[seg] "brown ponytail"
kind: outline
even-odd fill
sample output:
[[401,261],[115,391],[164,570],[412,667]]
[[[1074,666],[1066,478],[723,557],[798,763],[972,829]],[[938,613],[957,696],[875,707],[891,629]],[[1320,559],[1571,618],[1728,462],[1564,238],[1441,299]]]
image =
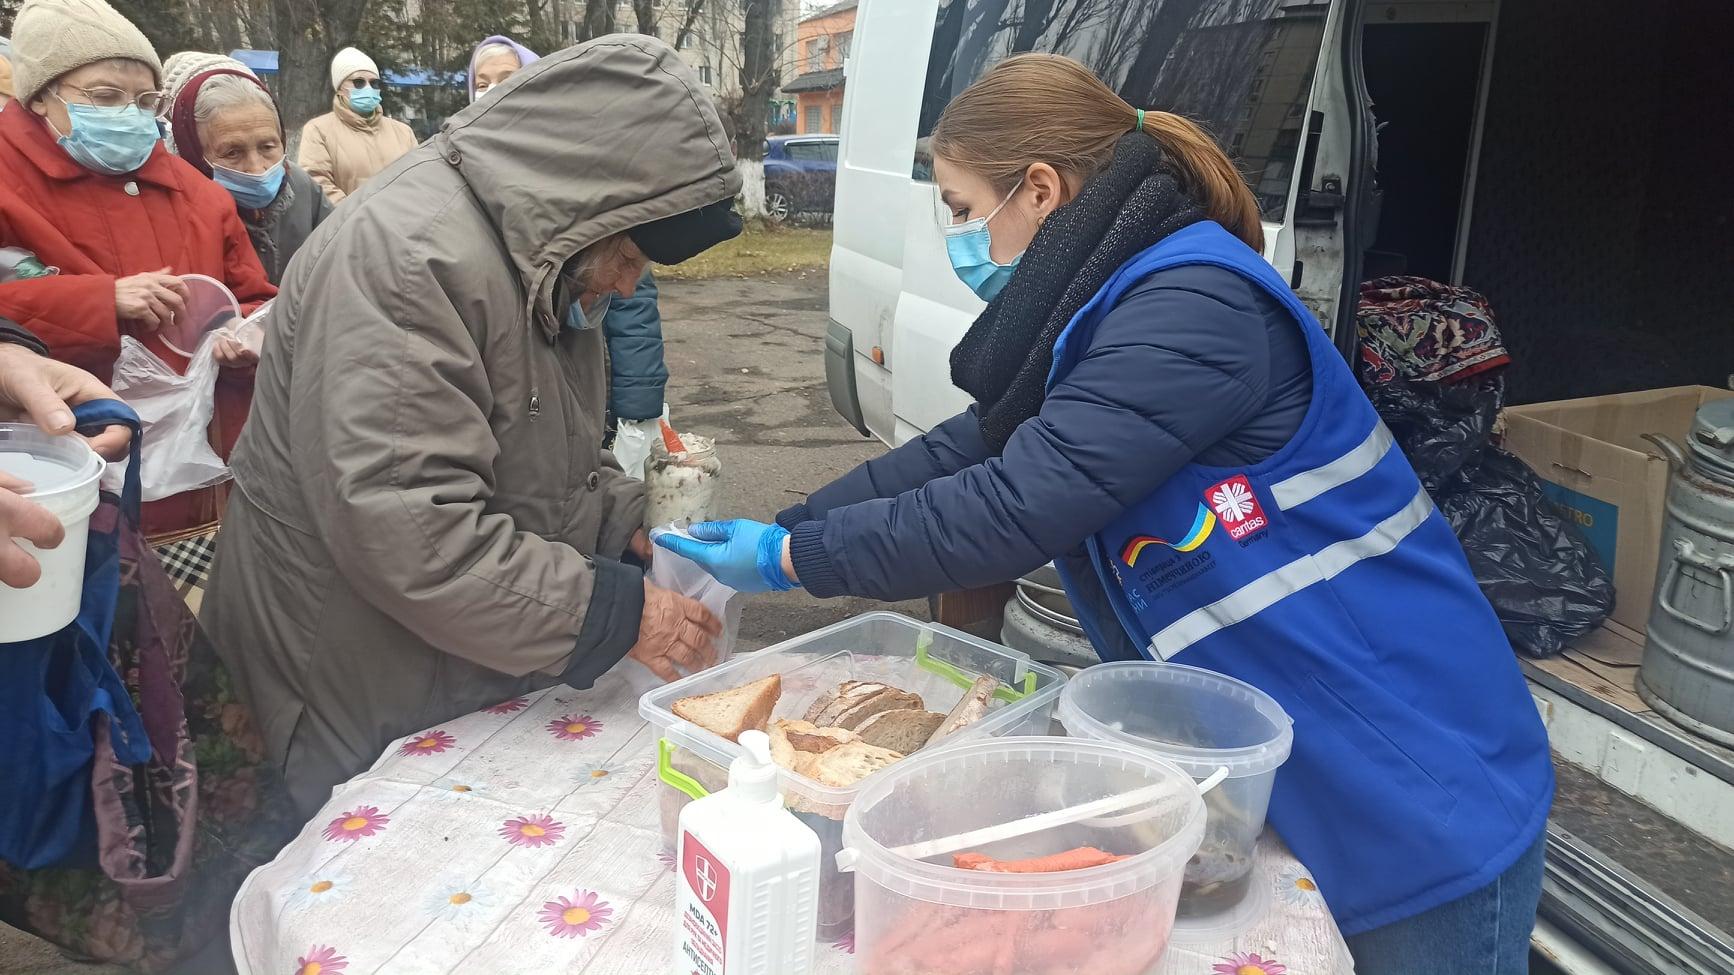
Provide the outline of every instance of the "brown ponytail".
[[[983,176],[1002,193],[1010,192],[1032,163],[1046,162],[1078,186],[1107,166],[1118,139],[1138,126],[1139,113],[1078,62],[1055,54],[1019,54],[998,64],[958,95],[943,112],[931,136],[934,154]],[[1257,202],[1234,164],[1209,135],[1194,122],[1166,111],[1145,111],[1142,130],[1156,140],[1173,165],[1184,191],[1207,210],[1209,217],[1256,250],[1262,250],[1263,239]]]

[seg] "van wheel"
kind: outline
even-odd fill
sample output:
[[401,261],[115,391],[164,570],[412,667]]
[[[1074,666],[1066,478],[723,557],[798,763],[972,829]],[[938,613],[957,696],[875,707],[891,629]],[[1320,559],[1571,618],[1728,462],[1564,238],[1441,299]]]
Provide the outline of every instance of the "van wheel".
[[786,222],[793,212],[792,202],[786,194],[779,190],[772,190],[767,193],[766,200],[766,212],[768,217],[772,222],[780,224]]

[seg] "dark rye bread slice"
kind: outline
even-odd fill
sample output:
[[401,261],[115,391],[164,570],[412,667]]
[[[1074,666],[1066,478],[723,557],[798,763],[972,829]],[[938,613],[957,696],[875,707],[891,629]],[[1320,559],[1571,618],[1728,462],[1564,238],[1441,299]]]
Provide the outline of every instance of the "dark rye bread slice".
[[945,715],[918,709],[896,709],[881,712],[870,717],[860,724],[856,731],[861,741],[907,755],[921,749],[945,720]]

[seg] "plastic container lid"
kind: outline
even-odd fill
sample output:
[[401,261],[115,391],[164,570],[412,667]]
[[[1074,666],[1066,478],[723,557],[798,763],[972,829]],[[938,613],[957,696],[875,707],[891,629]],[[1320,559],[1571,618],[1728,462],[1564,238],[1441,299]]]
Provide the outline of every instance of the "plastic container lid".
[[1271,696],[1240,680],[1189,665],[1136,661],[1102,664],[1084,670],[1069,681],[1062,691],[1057,715],[1070,734],[1079,737],[1124,743],[1157,752],[1200,780],[1224,766],[1232,779],[1272,772],[1286,761],[1293,744],[1292,720]]
[[90,514],[99,500],[95,485],[105,469],[105,463],[82,437],[74,435],[49,435],[33,424],[18,422],[0,423],[0,472],[33,485],[24,496],[46,508],[65,522],[75,521]]
[[206,334],[238,321],[241,317],[239,304],[234,295],[220,280],[201,274],[190,274],[180,276],[187,289],[184,311],[158,333],[168,347],[181,355],[192,357]]
[[[1203,841],[1205,806],[1197,785],[1180,769],[1141,748],[1075,738],[1013,737],[978,741],[908,757],[870,778],[845,816],[843,842],[857,874],[897,895],[930,903],[985,910],[1056,910],[1120,899],[1179,875]],[[904,844],[1015,821],[1154,786],[1169,790],[1142,814],[1137,809],[1071,824],[978,851],[1002,858],[1049,855],[1091,845],[1129,858],[1099,866],[1054,873],[1007,873],[967,870],[943,863],[907,858],[894,850]]]

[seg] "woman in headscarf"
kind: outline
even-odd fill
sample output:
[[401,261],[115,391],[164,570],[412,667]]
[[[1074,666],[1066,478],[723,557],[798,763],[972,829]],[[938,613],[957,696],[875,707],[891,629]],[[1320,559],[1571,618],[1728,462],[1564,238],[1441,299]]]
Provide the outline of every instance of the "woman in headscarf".
[[372,177],[418,144],[410,126],[387,116],[382,106],[383,82],[374,60],[351,46],[336,53],[330,65],[330,81],[334,92],[332,111],[309,120],[303,128],[298,161],[335,205]]
[[448,121],[443,131],[342,205],[293,263],[274,311],[255,412],[233,466],[237,491],[204,617],[262,722],[300,810],[309,813],[399,736],[557,682],[584,688],[628,655],[666,679],[710,663],[718,624],[698,603],[645,582],[644,493],[602,447],[608,378],[602,322],[614,295],[631,295],[648,262],[678,263],[740,232],[731,204],[741,181],[711,100],[693,72],[668,45],[649,37],[615,34],[546,57]]
[[472,102],[519,71],[538,60],[538,55],[505,35],[494,35],[485,39],[472,51],[467,78],[468,94]]
[[[183,308],[183,275],[204,274],[225,283],[247,313],[275,294],[228,193],[162,147],[158,127],[169,106],[160,89],[160,61],[141,31],[101,0],[30,0],[14,21],[13,47],[17,102],[0,113],[0,245],[30,253],[32,270],[0,285],[0,314],[29,329],[60,359],[110,382],[123,336],[131,336],[177,370],[187,369],[188,360],[167,347],[155,333]],[[184,587],[202,585],[222,508],[223,485],[145,503],[144,528]],[[248,413],[255,357],[236,344],[218,348],[219,373],[211,440],[218,453],[226,456]]]
[[177,154],[230,192],[271,284],[278,284],[291,258],[321,221],[331,212],[332,205],[306,172],[287,160],[284,136],[277,107],[262,83],[235,61],[232,66],[218,65],[193,74],[166,92],[171,101],[171,143]]

